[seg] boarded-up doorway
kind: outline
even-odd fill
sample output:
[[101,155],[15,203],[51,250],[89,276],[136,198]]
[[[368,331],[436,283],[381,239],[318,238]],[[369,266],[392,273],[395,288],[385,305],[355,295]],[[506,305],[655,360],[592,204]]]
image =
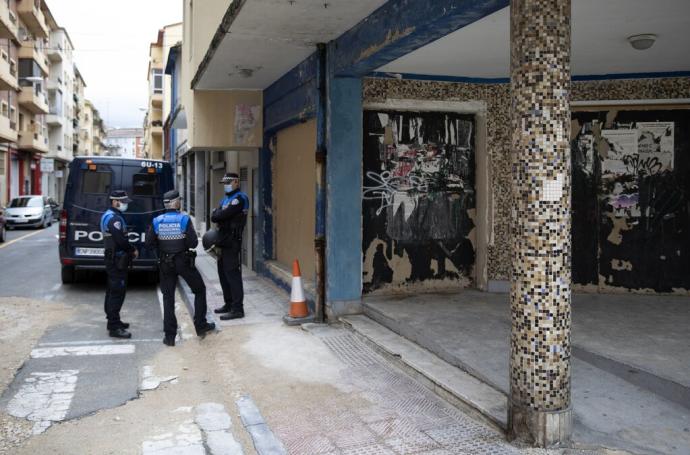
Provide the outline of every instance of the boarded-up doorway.
[[476,206],[475,187],[475,123],[473,115],[444,112],[412,112],[375,110],[364,112],[363,185],[363,292],[411,290],[458,289],[471,284],[475,259],[473,218]]

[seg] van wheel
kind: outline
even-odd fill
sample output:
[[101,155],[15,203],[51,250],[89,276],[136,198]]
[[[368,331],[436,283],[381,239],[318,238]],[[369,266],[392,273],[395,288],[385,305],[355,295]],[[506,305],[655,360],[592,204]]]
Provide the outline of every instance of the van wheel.
[[69,284],[74,283],[75,279],[75,271],[74,266],[65,266],[63,265],[61,269],[61,275],[62,283],[65,284]]

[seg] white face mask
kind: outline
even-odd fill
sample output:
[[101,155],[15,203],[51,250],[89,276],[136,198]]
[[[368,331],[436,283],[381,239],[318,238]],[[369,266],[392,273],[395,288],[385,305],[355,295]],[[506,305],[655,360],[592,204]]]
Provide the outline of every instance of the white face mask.
[[123,212],[127,211],[128,207],[128,203],[121,203],[119,209],[122,213]]
[[233,191],[233,186],[231,185],[224,185],[224,189],[225,193],[229,193]]

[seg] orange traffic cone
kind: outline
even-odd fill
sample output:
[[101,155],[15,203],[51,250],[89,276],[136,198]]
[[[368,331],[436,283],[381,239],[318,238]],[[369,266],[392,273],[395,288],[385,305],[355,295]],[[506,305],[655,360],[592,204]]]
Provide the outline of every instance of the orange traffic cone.
[[303,318],[307,317],[309,313],[302,282],[301,274],[298,260],[293,261],[293,274],[289,313],[287,314],[292,318]]

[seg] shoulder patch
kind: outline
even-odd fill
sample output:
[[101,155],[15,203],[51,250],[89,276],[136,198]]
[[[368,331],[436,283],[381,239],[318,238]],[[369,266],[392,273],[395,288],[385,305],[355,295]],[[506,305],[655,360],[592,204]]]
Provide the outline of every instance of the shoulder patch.
[[122,230],[122,223],[119,221],[115,221],[113,224],[114,228],[118,230]]
[[235,198],[235,200],[234,198],[231,204],[234,206],[239,204],[240,202],[239,198]]

